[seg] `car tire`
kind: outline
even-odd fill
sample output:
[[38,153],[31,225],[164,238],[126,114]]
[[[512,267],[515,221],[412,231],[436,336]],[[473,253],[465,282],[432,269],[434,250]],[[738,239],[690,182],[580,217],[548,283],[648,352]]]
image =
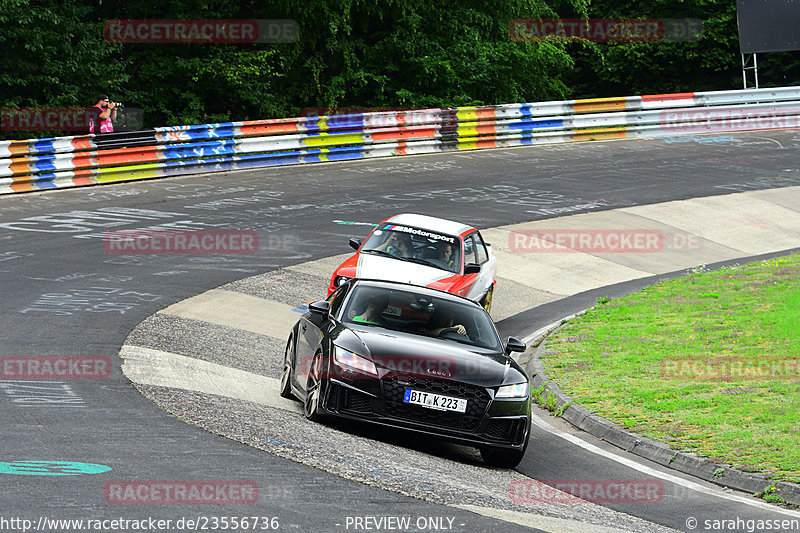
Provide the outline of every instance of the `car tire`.
[[488,313],[490,313],[492,304],[493,294],[494,285],[492,285],[487,291],[481,301],[481,304]]
[[510,469],[516,467],[521,461],[525,454],[525,450],[517,450],[501,449],[486,447],[480,448],[480,453],[483,460],[487,465],[497,467]]
[[291,388],[292,370],[290,356],[293,350],[293,337],[290,337],[285,350],[283,368],[280,385],[280,390],[279,392],[281,397],[291,399],[295,399]]
[[321,353],[317,351],[309,368],[309,372],[304,403],[304,417],[310,421],[318,421],[322,418],[320,406],[321,399],[322,367],[322,362],[323,358]]

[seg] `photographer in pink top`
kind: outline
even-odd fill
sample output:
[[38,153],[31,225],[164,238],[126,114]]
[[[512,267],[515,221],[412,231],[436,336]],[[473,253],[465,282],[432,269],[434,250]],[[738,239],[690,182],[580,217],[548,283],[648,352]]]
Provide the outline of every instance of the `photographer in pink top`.
[[109,100],[108,96],[104,95],[100,95],[96,104],[88,110],[88,118],[89,134],[109,133],[114,131],[113,122],[116,118],[117,114],[117,104]]

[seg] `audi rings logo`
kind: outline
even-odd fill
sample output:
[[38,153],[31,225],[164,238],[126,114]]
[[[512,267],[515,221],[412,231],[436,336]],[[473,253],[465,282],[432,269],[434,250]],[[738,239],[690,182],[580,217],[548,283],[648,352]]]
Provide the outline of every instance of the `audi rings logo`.
[[452,375],[449,371],[445,370],[444,369],[440,370],[433,368],[427,368],[426,371],[428,374],[435,375],[435,376],[448,378],[452,376]]

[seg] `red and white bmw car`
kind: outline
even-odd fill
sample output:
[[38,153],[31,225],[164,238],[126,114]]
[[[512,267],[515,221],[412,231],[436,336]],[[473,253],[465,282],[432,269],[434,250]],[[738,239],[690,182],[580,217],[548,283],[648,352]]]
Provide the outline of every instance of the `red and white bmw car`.
[[415,214],[400,214],[381,222],[363,242],[357,239],[351,239],[350,244],[357,252],[341,264],[333,274],[328,291],[330,295],[341,283],[352,278],[378,279],[401,282],[430,287],[466,297],[483,305],[488,311],[491,306],[497,267],[497,260],[490,245],[485,242],[476,228],[461,223],[433,217]]

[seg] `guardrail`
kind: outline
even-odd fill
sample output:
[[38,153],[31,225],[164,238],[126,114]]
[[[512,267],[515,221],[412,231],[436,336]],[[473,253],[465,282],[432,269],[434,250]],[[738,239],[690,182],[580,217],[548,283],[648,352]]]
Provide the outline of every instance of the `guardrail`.
[[800,127],[800,86],[766,89],[684,93],[472,107],[380,112],[154,128],[146,131],[0,142],[0,194],[79,186],[131,180],[282,165],[487,148],[501,148],[574,141]]

